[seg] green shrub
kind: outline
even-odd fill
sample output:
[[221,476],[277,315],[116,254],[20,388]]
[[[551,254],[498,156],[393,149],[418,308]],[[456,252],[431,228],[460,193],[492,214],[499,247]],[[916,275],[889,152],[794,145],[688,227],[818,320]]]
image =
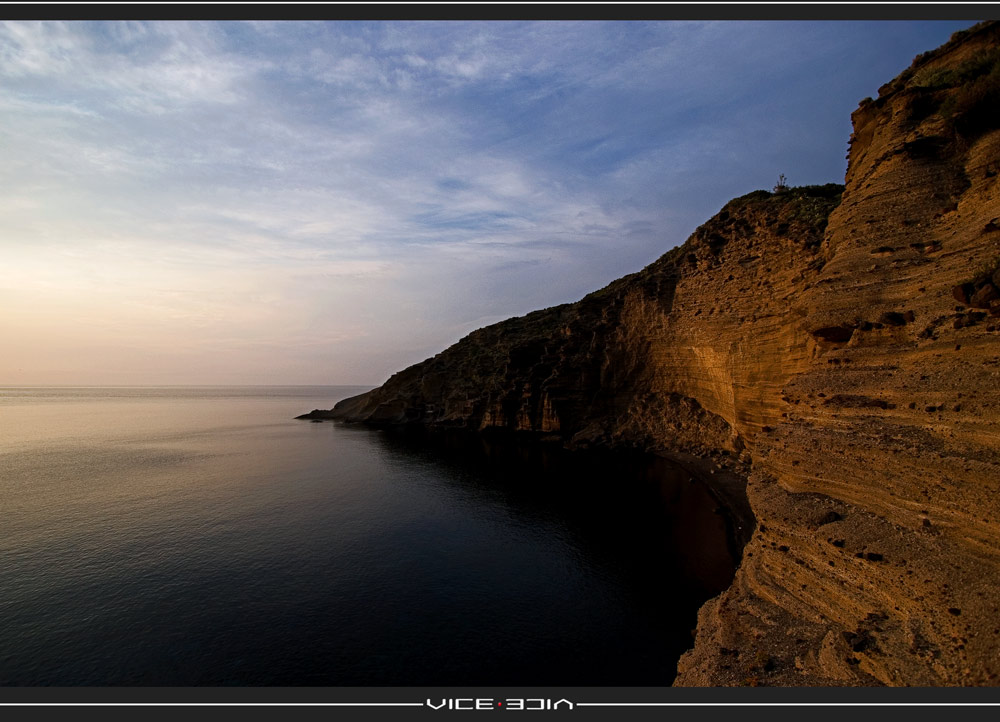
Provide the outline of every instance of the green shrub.
[[950,87],[956,83],[957,79],[957,73],[955,69],[945,68],[940,68],[936,69],[926,69],[916,74],[911,83],[911,87],[932,90]]
[[983,76],[995,71],[1000,64],[1000,50],[995,49],[981,51],[954,68],[926,68],[916,73],[910,83],[911,87],[933,90],[954,87],[961,84],[969,83]]
[[940,111],[943,117],[952,121],[959,133],[968,137],[973,137],[997,125],[998,116],[997,110],[1000,106],[1000,58],[992,66],[988,72],[961,86],[942,103]]
[[909,87],[922,92],[913,99],[909,121],[912,126],[936,112],[953,126],[959,134],[968,138],[973,138],[996,126],[997,118],[996,110],[1000,105],[1000,49],[989,49],[978,52],[954,68],[925,68],[914,75]]

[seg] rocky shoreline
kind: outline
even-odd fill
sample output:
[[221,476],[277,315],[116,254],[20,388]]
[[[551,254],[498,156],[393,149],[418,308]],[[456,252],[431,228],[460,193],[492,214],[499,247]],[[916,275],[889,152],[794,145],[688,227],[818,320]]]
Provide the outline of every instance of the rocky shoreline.
[[[1000,312],[1000,22],[986,22],[956,35],[945,46],[917,57],[914,64],[855,110],[845,184],[756,191],[730,202],[686,241],[646,268],[572,303],[482,328],[430,359],[397,373],[379,388],[299,418],[341,420],[385,427],[520,433],[573,449],[637,450],[674,459],[710,485],[744,530],[742,560],[732,586],[701,608],[694,647],[680,659],[676,686],[983,686],[1000,684]],[[744,478],[749,517],[738,511]]]

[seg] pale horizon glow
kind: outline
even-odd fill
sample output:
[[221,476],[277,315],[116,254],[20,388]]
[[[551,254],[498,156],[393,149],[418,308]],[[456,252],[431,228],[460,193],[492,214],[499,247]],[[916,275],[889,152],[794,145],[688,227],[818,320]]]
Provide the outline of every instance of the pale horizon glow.
[[0,324],[0,385],[379,385],[393,373],[439,352],[476,328],[537,309],[570,302],[656,260],[737,195],[773,186],[781,173],[793,186],[843,181],[851,112],[923,52],[937,47],[971,21],[467,22],[52,22],[0,22]]

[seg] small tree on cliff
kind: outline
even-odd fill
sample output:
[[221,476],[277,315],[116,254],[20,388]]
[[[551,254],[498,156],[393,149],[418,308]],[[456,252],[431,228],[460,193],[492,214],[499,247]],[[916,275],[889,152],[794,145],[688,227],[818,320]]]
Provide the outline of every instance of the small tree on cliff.
[[786,178],[784,174],[780,174],[779,177],[778,182],[773,188],[773,193],[781,193],[786,192],[789,188],[786,182]]

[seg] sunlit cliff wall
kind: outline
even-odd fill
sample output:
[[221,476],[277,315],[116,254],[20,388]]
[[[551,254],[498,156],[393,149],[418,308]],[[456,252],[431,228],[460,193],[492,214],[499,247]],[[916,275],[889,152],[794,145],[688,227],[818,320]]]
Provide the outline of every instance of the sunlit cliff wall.
[[481,329],[434,357],[395,375],[381,388],[338,404],[331,417],[372,423],[521,431],[568,446],[631,447],[713,461],[719,470],[743,474],[757,525],[731,588],[701,608],[694,648],[681,659],[676,685],[979,685],[1000,683],[1000,198],[1000,24],[987,22],[923,56],[854,113],[846,184],[754,192],[730,202],[686,242],[646,268],[580,300]]

